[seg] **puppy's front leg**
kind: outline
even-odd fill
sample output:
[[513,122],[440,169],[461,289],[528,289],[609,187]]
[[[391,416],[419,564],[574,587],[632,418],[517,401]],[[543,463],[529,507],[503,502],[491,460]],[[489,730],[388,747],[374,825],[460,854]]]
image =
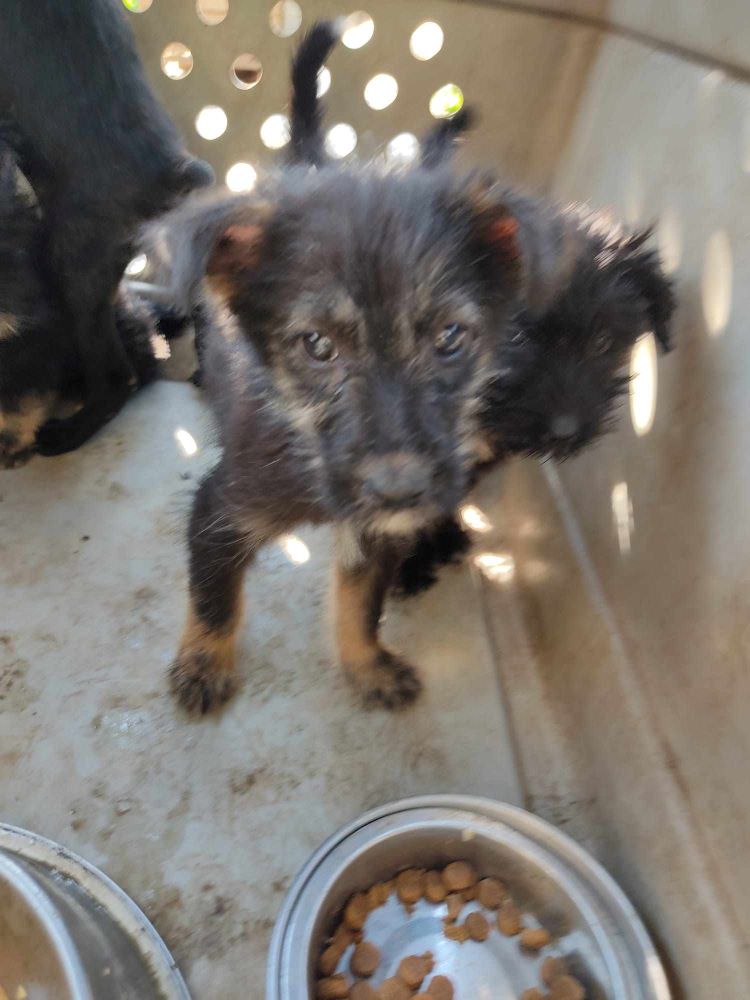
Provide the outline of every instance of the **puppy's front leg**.
[[397,557],[385,547],[364,543],[346,525],[337,530],[337,560],[335,572],[335,617],[338,654],[344,670],[362,692],[366,702],[394,709],[415,700],[423,687],[415,669],[398,656],[381,645],[378,636],[380,618],[386,593],[390,585]]
[[203,481],[195,496],[188,535],[190,553],[189,572],[190,579],[188,616],[179,651],[170,673],[172,691],[184,708],[191,712],[204,713],[226,701],[237,687],[234,666],[236,636],[242,615],[242,585],[245,571],[260,544],[234,525],[221,485],[221,466]]

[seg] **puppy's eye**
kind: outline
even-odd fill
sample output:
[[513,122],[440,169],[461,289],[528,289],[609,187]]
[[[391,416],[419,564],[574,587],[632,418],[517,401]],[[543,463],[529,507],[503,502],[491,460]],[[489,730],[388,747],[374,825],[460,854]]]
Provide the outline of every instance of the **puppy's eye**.
[[335,360],[338,355],[338,351],[332,338],[324,334],[321,334],[316,331],[310,331],[301,335],[301,341],[307,354],[311,359],[320,364],[326,364]]
[[468,341],[468,333],[466,329],[456,322],[443,328],[434,340],[434,350],[439,357],[446,360],[455,358],[463,351]]

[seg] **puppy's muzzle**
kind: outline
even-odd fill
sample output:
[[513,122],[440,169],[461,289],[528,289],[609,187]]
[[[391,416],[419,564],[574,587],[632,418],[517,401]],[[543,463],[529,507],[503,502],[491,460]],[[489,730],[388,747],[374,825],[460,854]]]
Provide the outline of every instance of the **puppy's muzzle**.
[[430,470],[418,456],[397,452],[370,458],[361,465],[359,470],[362,492],[372,502],[383,509],[406,509],[419,506],[425,499],[429,491],[431,480]]

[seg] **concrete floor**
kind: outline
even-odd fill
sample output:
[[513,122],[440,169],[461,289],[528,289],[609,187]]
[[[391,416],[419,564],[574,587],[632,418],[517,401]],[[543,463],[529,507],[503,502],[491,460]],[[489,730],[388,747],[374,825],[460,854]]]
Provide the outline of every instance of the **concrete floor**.
[[[196,724],[175,710],[164,680],[182,622],[185,582],[182,530],[191,492],[213,457],[209,416],[196,389],[164,381],[143,392],[105,432],[78,453],[0,475],[0,817],[64,843],[106,871],[140,904],[172,949],[195,996],[262,1000],[266,950],[276,912],[293,875],[320,841],[361,811],[394,798],[433,791],[476,793],[516,803],[521,798],[476,576],[466,566],[447,569],[436,588],[414,602],[388,607],[389,638],[425,669],[426,693],[417,707],[399,716],[361,710],[332,660],[326,614],[330,538],[328,530],[300,532],[311,558],[296,565],[280,546],[266,550],[248,580],[249,613],[241,646],[244,688],[223,715]],[[174,435],[180,427],[195,439],[198,453],[188,458]]]

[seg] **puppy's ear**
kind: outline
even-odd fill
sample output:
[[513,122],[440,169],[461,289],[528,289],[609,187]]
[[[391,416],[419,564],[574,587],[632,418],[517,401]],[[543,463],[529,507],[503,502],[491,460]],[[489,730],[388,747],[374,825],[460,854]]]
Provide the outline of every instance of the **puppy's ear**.
[[503,188],[489,176],[475,177],[468,189],[476,238],[486,255],[486,261],[495,269],[494,277],[513,280],[520,300],[530,315],[541,315],[569,275],[575,258],[575,242],[559,211],[543,200],[531,198]]
[[175,306],[188,314],[198,299],[204,279],[219,293],[226,296],[247,275],[257,268],[262,256],[265,232],[272,213],[269,203],[244,196],[229,196],[222,194],[194,198],[163,220],[155,234],[157,244],[162,251],[171,272],[171,289]]
[[663,272],[658,255],[655,251],[643,247],[652,234],[652,229],[650,228],[634,235],[622,242],[617,255],[619,265],[644,302],[651,329],[663,352],[669,352],[673,346],[670,327],[676,304],[672,283]]

